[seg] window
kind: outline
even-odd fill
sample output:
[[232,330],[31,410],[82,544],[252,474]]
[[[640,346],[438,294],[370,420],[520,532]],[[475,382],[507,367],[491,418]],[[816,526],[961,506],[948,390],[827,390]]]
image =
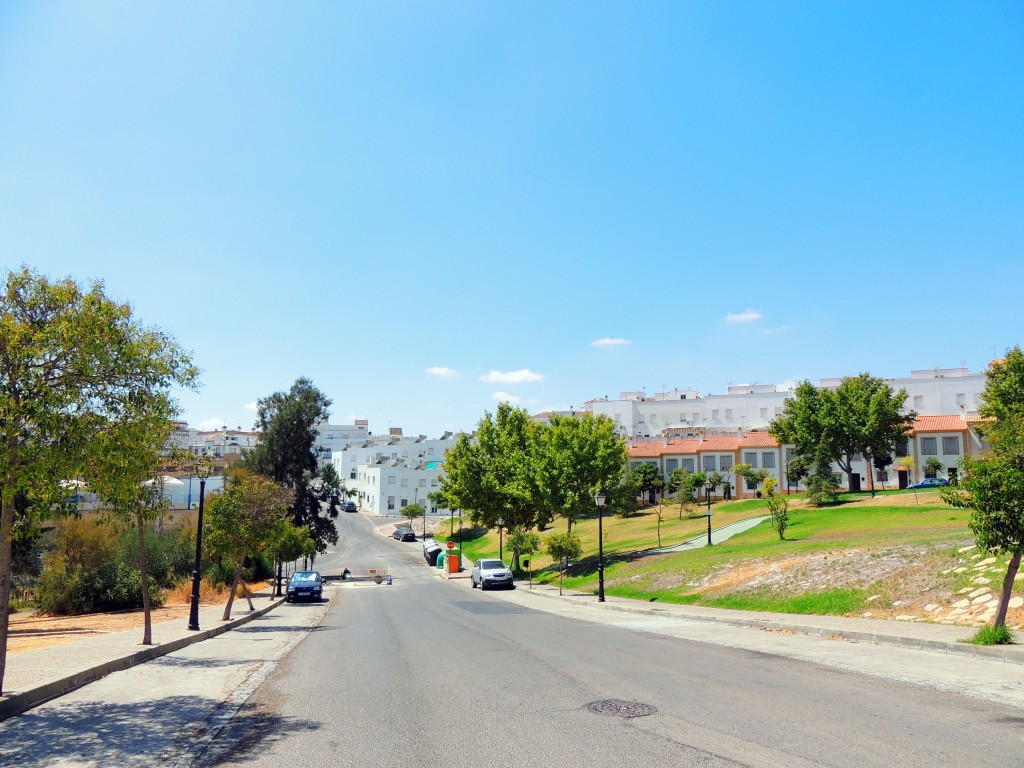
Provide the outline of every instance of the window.
[[712,412],[712,419],[719,419],[719,417],[720,411],[717,409],[713,409]]
[[420,479],[418,485],[419,483],[419,487],[426,487],[426,479]]
[[732,419],[733,417],[733,410],[731,409],[725,409],[725,418],[728,419]]
[[733,456],[729,455],[721,455],[720,458],[720,469],[724,472],[728,471],[732,468],[734,461]]
[[688,472],[692,474],[695,472],[695,460],[692,458],[683,458],[681,460],[682,468]]
[[743,455],[743,462],[750,465],[754,469],[758,469],[758,456],[756,452],[745,452]]
[[434,447],[428,447],[427,452],[428,455],[433,455],[434,453]]
[[391,484],[395,484],[395,477],[393,476],[389,476],[388,480],[388,484],[391,485]]
[[693,423],[697,423],[700,419],[700,413],[698,412],[693,412],[692,415],[692,419]]
[[924,399],[923,395],[914,395],[914,405],[915,409],[919,408],[923,408],[924,404]]
[[934,437],[922,437],[920,442],[922,455],[931,456],[937,455],[937,439]]
[[778,416],[782,415],[783,411],[783,407],[781,406],[775,406],[774,409],[774,413],[777,417]]
[[400,509],[405,507],[408,506],[408,500],[404,498],[403,497],[400,501]]
[[959,440],[958,436],[946,436],[942,438],[942,453],[945,455],[960,455]]
[[408,487],[409,483],[408,479],[404,477],[401,481],[401,487]]
[[679,459],[665,459],[665,470],[666,474],[671,474],[674,470],[678,468],[679,463]]
[[956,393],[956,404],[959,406],[966,406],[966,397],[965,393]]
[[755,491],[757,487],[757,483],[752,479],[745,479],[745,486],[747,491]]
[[899,438],[895,444],[895,453],[897,457],[903,457],[909,455],[909,443],[907,438]]
[[762,419],[767,418],[768,416],[768,411],[767,407],[761,407],[759,410],[759,414]]
[[772,452],[763,452],[761,457],[762,459],[762,468],[767,469],[774,469],[776,464],[775,459],[775,454]]
[[875,478],[876,482],[881,482],[883,483],[888,481],[888,470],[880,470],[876,469],[876,474]]
[[716,471],[716,463],[714,455],[706,455],[702,457],[703,470],[706,472],[712,472]]

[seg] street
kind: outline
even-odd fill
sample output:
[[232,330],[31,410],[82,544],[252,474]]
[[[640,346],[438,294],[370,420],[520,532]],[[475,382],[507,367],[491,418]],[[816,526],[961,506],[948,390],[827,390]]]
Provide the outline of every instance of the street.
[[212,766],[433,766],[438,765],[579,766],[953,766],[1020,765],[1024,747],[1024,669],[1021,665],[798,636],[609,610],[542,597],[524,587],[501,593],[473,591],[466,580],[444,581],[423,564],[420,541],[403,543],[373,532],[382,520],[350,514],[339,517],[340,543],[314,565],[328,575],[347,569],[392,568],[393,584],[343,583],[328,587],[329,604],[285,604],[247,625],[102,679],[0,724],[0,766],[83,768],[118,765],[132,768]]

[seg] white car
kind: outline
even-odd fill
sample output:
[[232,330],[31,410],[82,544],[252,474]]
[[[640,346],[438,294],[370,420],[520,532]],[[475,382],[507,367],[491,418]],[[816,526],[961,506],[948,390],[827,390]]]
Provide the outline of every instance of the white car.
[[514,589],[512,570],[500,559],[480,559],[474,563],[471,573],[471,583],[473,588],[478,587],[482,590],[492,587],[503,586]]

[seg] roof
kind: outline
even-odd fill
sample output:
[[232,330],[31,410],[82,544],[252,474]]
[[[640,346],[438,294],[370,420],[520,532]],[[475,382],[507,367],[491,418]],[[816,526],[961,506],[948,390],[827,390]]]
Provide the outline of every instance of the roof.
[[739,444],[741,448],[757,448],[761,447],[768,448],[775,448],[779,446],[778,442],[769,432],[749,432],[742,437]]
[[629,454],[630,458],[656,458],[662,456],[662,450],[668,447],[661,443],[642,443],[629,448]]
[[958,415],[940,415],[938,416],[918,416],[914,422],[911,430],[911,434],[935,432],[963,432],[968,430],[968,423],[965,419]]
[[725,436],[713,435],[708,437],[702,442],[699,443],[698,453],[721,452],[734,452],[738,449],[739,443],[739,438],[734,436]]

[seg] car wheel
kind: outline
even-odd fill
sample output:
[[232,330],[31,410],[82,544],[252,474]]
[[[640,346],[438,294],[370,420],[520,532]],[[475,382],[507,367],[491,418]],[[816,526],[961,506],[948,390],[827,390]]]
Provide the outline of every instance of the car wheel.
[[471,577],[471,588],[475,589],[477,585],[475,579]]
[[479,584],[479,587],[481,591],[485,591],[486,587],[485,588],[485,583],[481,580]]

